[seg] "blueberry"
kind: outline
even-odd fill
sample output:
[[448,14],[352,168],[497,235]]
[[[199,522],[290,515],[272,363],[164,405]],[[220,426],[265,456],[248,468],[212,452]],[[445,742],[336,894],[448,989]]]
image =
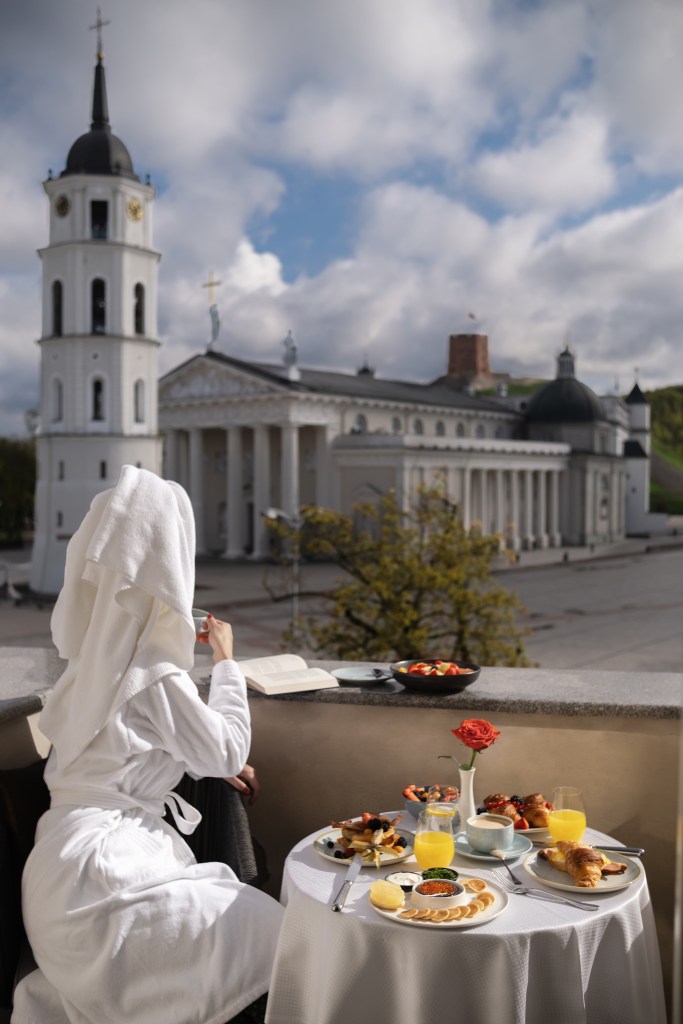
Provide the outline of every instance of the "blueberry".
[[328,839],[326,842],[326,846],[330,849],[334,849],[335,843],[331,840]]

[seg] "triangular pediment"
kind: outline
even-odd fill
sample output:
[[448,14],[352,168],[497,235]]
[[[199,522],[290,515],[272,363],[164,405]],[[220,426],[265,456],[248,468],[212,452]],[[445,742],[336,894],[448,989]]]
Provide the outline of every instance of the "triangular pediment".
[[159,393],[160,403],[189,399],[203,399],[251,397],[267,394],[279,394],[284,389],[276,383],[264,380],[262,375],[231,367],[218,365],[214,360],[198,358],[170,373],[160,382]]

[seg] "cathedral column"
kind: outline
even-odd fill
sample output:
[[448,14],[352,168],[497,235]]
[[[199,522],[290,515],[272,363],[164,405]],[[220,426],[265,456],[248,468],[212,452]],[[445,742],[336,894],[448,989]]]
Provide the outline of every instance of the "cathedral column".
[[244,553],[242,530],[243,500],[242,445],[241,428],[234,426],[226,429],[226,452],[227,456],[226,477],[226,547],[223,557],[233,559],[241,557]]
[[505,547],[506,513],[506,499],[504,483],[504,471],[500,469],[495,471],[496,491],[496,510],[495,514],[496,522],[496,531],[500,539],[499,546],[502,551]]
[[465,466],[462,470],[462,500],[461,515],[464,529],[469,530],[471,526],[471,470],[469,466]]
[[331,495],[330,437],[329,428],[326,424],[317,428],[315,436],[316,468],[315,496],[316,504],[320,507],[328,507],[332,506]]
[[538,471],[538,495],[537,518],[537,528],[536,532],[537,540],[537,546],[543,549],[548,548],[547,517],[547,487],[548,477],[545,470]]
[[533,471],[528,469],[524,471],[524,512],[523,535],[523,545],[525,549],[532,550],[534,546],[533,519]]
[[192,428],[189,432],[189,495],[194,511],[196,539],[196,553],[201,554],[205,552],[204,518],[203,483],[203,436],[201,428]]
[[258,425],[253,428],[254,439],[253,458],[253,544],[252,559],[264,558],[268,552],[268,538],[266,528],[263,520],[264,514],[270,505],[270,448],[268,428],[262,425]]
[[178,431],[174,429],[169,429],[165,432],[164,443],[164,478],[179,482],[178,471]]
[[550,476],[550,520],[549,524],[550,540],[551,547],[557,547],[561,546],[561,534],[559,526],[559,480],[560,472],[557,470],[552,470]]
[[482,535],[490,535],[490,520],[488,494],[488,471],[485,469],[480,469],[479,473],[480,479],[480,501],[481,529]]
[[281,427],[281,485],[282,509],[290,517],[297,520],[300,510],[300,464],[299,441],[299,426],[290,424],[286,424]]
[[522,515],[519,502],[519,474],[517,470],[513,469],[510,474],[510,546],[516,554],[520,548],[520,538],[519,538]]

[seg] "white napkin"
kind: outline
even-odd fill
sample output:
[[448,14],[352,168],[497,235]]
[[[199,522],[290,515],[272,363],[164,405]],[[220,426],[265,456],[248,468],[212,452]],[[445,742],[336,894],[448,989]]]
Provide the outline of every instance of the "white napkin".
[[124,465],[116,487],[97,495],[67,549],[64,585],[57,600],[51,620],[53,640],[60,656],[70,661],[47,700],[39,722],[41,730],[53,744],[61,768],[70,763],[89,744],[106,722],[127,700],[174,669],[188,669],[193,665],[195,633],[191,612],[194,590],[194,560],[195,534],[193,512],[187,493],[177,484],[165,481],[151,472]]

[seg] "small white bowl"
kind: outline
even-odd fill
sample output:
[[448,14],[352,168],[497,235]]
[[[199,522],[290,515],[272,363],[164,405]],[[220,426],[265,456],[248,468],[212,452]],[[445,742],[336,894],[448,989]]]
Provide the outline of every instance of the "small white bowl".
[[[464,904],[468,901],[468,894],[464,888],[459,882],[442,879],[426,879],[413,887],[410,898],[413,906],[418,908],[441,909],[447,909]],[[425,887],[430,887],[437,883],[450,889],[449,893],[436,894],[422,891]]]

